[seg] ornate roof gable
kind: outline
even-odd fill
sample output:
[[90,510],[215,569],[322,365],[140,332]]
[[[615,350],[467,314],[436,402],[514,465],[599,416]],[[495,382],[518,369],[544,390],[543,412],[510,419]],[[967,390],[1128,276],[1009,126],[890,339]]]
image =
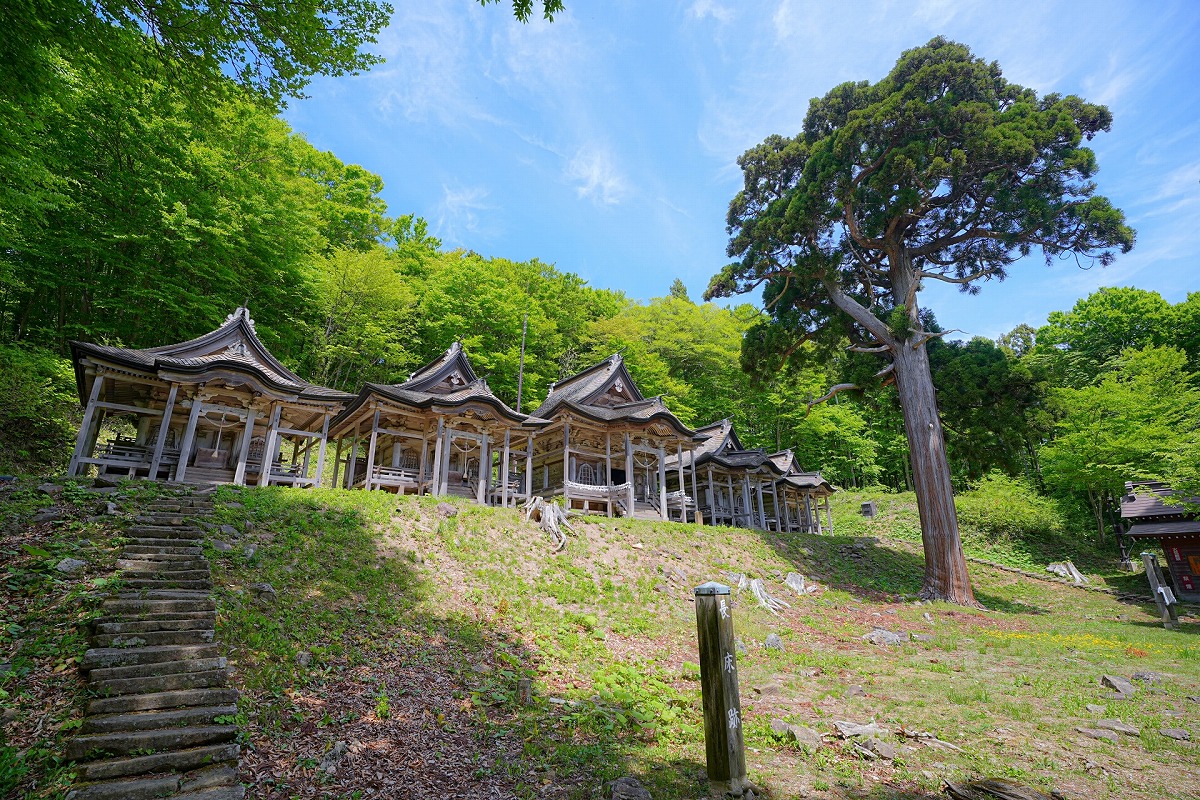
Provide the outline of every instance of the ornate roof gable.
[[456,341],[438,358],[414,372],[407,381],[397,387],[412,391],[426,392],[430,394],[447,395],[458,392],[479,380],[462,348],[461,343]]

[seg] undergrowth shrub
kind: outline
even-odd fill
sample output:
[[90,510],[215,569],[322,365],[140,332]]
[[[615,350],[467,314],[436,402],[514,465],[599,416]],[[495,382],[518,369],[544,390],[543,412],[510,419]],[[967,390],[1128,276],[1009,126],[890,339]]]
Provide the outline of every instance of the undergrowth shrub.
[[71,453],[81,413],[76,396],[73,371],[69,361],[44,350],[0,344],[0,435],[0,473],[54,473],[65,469]]
[[1015,539],[1045,535],[1060,536],[1067,528],[1067,518],[1054,499],[1043,496],[1021,479],[1013,478],[998,472],[991,472],[974,489],[956,496],[955,501],[960,525],[992,538],[997,537]]

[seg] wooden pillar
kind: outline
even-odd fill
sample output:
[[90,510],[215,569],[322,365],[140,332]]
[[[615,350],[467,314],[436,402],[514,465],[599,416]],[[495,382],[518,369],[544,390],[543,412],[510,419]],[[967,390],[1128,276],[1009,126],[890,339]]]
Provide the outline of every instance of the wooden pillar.
[[234,480],[235,485],[245,485],[245,475],[256,415],[256,409],[251,407],[247,409],[247,416],[245,428],[236,466]]
[[756,485],[757,483],[757,491],[756,495],[757,503],[757,509],[759,525],[759,529],[764,531],[768,529],[766,521],[765,508],[763,497],[763,486],[761,476],[757,476]]
[[693,501],[696,506],[695,513],[694,522],[698,524],[702,523],[700,512],[700,500],[698,492],[695,459],[695,450],[691,450],[691,461],[690,468],[692,488],[692,493]]
[[337,439],[335,447],[335,456],[334,471],[331,484],[331,488],[338,488],[339,484],[338,482],[341,474],[341,460],[343,444],[344,439],[340,436]]
[[327,413],[323,415],[321,435],[318,451],[318,455],[316,473],[314,484],[314,488],[319,487],[322,481],[327,449],[327,441],[330,415]]
[[419,472],[417,482],[418,487],[417,491],[418,497],[422,492],[422,486],[426,479],[426,473],[428,469],[428,423],[422,423],[421,452],[418,465]]
[[570,478],[570,451],[569,447],[570,433],[570,424],[568,420],[564,425],[563,466],[563,495],[566,509],[570,510],[571,507],[569,489],[567,483]]
[[782,522],[783,530],[791,532],[790,505],[788,498],[788,492],[786,486],[785,486],[783,494],[783,517]]
[[181,444],[179,462],[176,472],[176,481],[183,482],[186,476],[187,463],[190,456],[190,452],[193,442],[198,419],[202,409],[204,396],[198,389],[192,399],[192,404],[187,425]]
[[446,426],[443,433],[442,463],[441,474],[441,482],[438,493],[440,495],[446,495],[448,491],[450,465],[452,456],[453,430],[450,426]]
[[381,410],[377,408],[374,412],[372,419],[372,428],[369,441],[366,470],[364,478],[364,489],[368,491],[372,490],[375,479],[375,462]]
[[82,423],[78,433],[76,445],[69,466],[68,475],[76,476],[79,465],[79,459],[89,457],[93,454],[85,451],[90,450],[89,445],[93,425],[96,420],[96,405],[106,377],[101,371],[95,375],[86,406]]
[[534,437],[532,433],[528,435],[526,453],[526,499],[532,498],[533,493],[533,463]]
[[625,432],[624,437],[625,459],[626,467],[625,471],[628,497],[628,508],[627,512],[629,517],[633,517],[635,513],[636,503],[634,484],[634,466],[632,445],[631,438],[628,432]]
[[502,461],[500,470],[501,492],[501,501],[502,507],[508,508],[511,449],[510,448],[511,429],[506,428],[505,432]]
[[728,502],[730,517],[730,526],[736,526],[737,522],[737,511],[735,507],[735,502],[732,479],[732,473],[727,473],[726,478],[729,504]]
[[746,520],[746,527],[753,527],[753,513],[751,509],[750,490],[748,473],[744,473],[741,489],[742,497],[742,506]]
[[779,532],[782,530],[782,517],[780,513],[780,503],[775,480],[772,478],[770,481],[770,486],[773,504],[773,515],[775,519],[776,531]]
[[681,523],[687,523],[686,495],[685,478],[684,468],[682,458],[683,453],[682,448],[682,441],[677,442],[677,455],[678,471],[679,489],[681,496]]
[[158,473],[173,411],[178,389],[178,384],[171,383],[167,399],[160,422],[159,433],[155,444],[148,476],[151,480],[157,480]]
[[490,481],[491,465],[491,454],[489,450],[489,439],[488,435],[485,431],[479,445],[480,450],[479,463],[479,472],[477,484],[477,502],[480,504],[486,504],[487,500],[487,493]]
[[712,469],[711,465],[707,469],[707,480],[709,496],[710,510],[710,524],[717,524],[719,519],[718,514],[718,502],[714,486]]
[[660,502],[660,516],[664,521],[669,519],[667,504],[666,473],[665,462],[665,449],[661,442],[657,448],[658,464],[659,498]]
[[827,495],[824,500],[824,504],[826,513],[826,517],[828,525],[828,532],[831,536],[834,532],[831,512],[831,504]]
[[434,462],[431,483],[431,493],[435,495],[441,495],[442,454],[444,443],[444,434],[445,430],[444,417],[439,416],[434,447]]
[[269,486],[271,473],[278,447],[278,428],[282,410],[282,406],[277,403],[273,403],[264,445],[263,461],[258,486]]
[[707,771],[712,795],[742,797],[747,784],[738,676],[736,661],[736,643],[730,606],[730,587],[713,582],[695,588],[695,599],[704,718]]
[[611,492],[612,480],[611,432],[606,430],[605,437],[605,472],[606,500],[607,514],[610,519],[614,516],[613,508],[614,504],[614,499]]

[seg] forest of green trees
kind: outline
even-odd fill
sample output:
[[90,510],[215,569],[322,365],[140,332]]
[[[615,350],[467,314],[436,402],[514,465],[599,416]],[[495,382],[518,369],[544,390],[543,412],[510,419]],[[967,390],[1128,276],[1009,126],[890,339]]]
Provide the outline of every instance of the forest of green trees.
[[[296,372],[318,383],[353,390],[366,381],[397,382],[458,339],[498,395],[515,406],[523,318],[529,316],[523,407],[527,412],[544,397],[549,383],[619,350],[646,394],[662,394],[683,421],[696,426],[731,416],[747,446],[795,450],[801,462],[843,487],[907,488],[911,481],[902,421],[893,387],[871,388],[808,407],[831,386],[879,368],[867,357],[830,347],[783,366],[743,352],[743,339],[761,329],[766,316],[752,305],[697,304],[678,280],[668,296],[643,302],[586,282],[563,266],[444,249],[419,217],[388,212],[379,176],[311,146],[277,115],[279,95],[298,90],[287,82],[231,80],[198,63],[193,72],[174,70],[138,36],[109,26],[105,45],[83,50],[64,47],[50,23],[28,32],[29,48],[5,53],[0,104],[0,370],[0,471],[51,471],[66,465],[78,403],[65,353],[72,338],[141,348],[179,341],[210,330],[237,306],[247,302],[267,345]],[[1052,315],[1041,329],[1020,326],[996,340],[932,340],[928,345],[957,490],[997,473],[1078,502],[1102,525],[1105,506],[1129,477],[1159,477],[1185,485],[1195,480],[1200,422],[1200,291],[1174,306],[1152,291],[1106,288]],[[329,61],[308,68],[334,74],[366,65],[342,59],[331,42]]]

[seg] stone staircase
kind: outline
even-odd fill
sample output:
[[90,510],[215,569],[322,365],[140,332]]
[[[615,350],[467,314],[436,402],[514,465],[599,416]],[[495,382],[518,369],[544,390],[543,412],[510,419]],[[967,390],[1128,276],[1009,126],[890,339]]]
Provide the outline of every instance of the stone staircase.
[[227,687],[227,663],[214,639],[215,616],[210,566],[200,546],[204,534],[199,524],[211,511],[211,501],[203,489],[193,494],[182,493],[154,501],[125,533],[129,539],[118,562],[122,582],[118,592],[103,602],[104,616],[95,620],[91,645],[82,662],[93,698],[78,736],[66,745],[65,758],[78,762],[76,783],[67,800],[146,800],[165,797],[181,800],[242,800],[246,790],[236,781],[240,746],[236,741],[237,727],[226,720],[236,714],[237,691]]

